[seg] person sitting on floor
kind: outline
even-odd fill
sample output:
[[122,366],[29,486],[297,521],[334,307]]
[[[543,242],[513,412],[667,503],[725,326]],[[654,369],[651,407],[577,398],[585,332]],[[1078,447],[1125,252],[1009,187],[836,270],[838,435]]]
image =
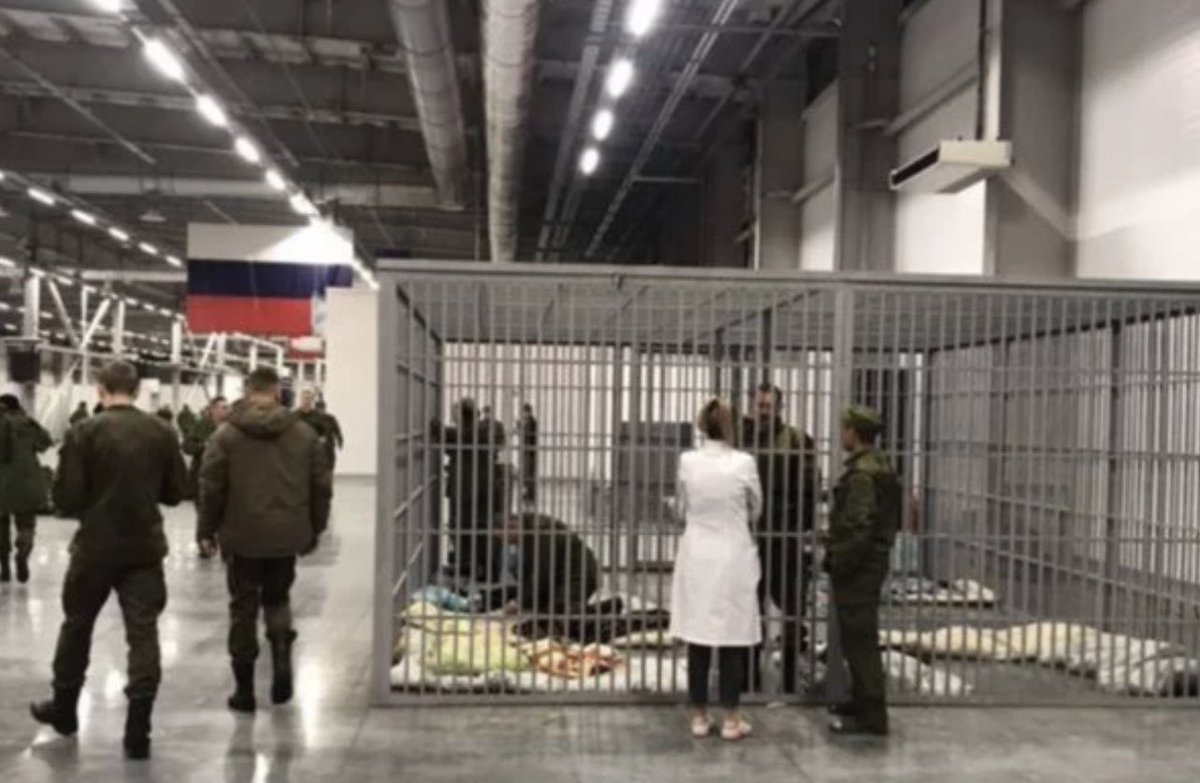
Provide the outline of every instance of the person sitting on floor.
[[598,558],[582,537],[562,522],[547,515],[526,513],[507,517],[501,533],[504,544],[513,548],[517,561],[514,573],[518,585],[509,588],[509,610],[567,619],[581,614],[599,588],[600,570]]

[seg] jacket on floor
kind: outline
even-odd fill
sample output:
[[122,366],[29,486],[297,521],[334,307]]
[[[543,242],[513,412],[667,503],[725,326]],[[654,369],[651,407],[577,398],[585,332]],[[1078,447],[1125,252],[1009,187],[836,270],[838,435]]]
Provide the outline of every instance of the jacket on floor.
[[198,540],[217,538],[224,552],[247,558],[272,558],[293,556],[309,551],[328,524],[332,486],[332,472],[326,451],[316,433],[279,404],[246,399],[234,404],[228,421],[220,427],[206,448],[200,473]]
[[70,429],[62,446],[53,494],[56,506],[61,514],[81,520],[71,547],[75,556],[115,565],[154,564],[168,554],[159,505],[176,506],[184,494],[186,471],[173,430],[163,420],[128,406],[111,407]]
[[21,411],[13,411],[0,416],[0,513],[29,514],[40,512],[46,506],[48,487],[38,456],[52,445],[52,439],[39,423]]

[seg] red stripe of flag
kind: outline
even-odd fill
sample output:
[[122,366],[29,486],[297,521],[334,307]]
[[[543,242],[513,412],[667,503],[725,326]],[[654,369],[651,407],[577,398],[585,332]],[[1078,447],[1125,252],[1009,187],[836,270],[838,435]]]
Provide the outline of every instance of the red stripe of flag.
[[253,335],[302,337],[313,334],[312,302],[308,299],[297,299],[203,296],[188,296],[186,302],[188,327],[193,333],[228,332],[241,332]]

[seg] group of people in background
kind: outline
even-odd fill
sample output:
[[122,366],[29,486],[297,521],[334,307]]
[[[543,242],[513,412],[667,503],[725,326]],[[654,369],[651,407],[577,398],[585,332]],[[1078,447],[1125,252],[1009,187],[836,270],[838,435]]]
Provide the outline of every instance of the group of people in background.
[[63,620],[53,660],[53,697],[29,706],[34,719],[67,737],[78,732],[77,705],[88,667],[92,633],[97,617],[111,594],[117,594],[129,648],[126,721],[123,744],[127,758],[149,757],[152,710],[162,677],[157,622],[168,601],[162,561],[169,553],[160,506],[174,506],[191,496],[197,504],[196,543],[202,557],[223,556],[230,599],[229,653],[235,688],[227,703],[233,711],[255,712],[254,662],[258,656],[257,627],[261,609],[273,665],[271,701],[284,705],[293,697],[292,649],[296,638],[289,598],[299,556],[314,552],[330,517],[333,459],[344,442],[339,424],[311,390],[303,393],[296,411],[283,407],[280,378],[272,368],[255,369],[246,379],[244,397],[231,405],[222,397],[213,398],[197,417],[185,406],[175,418],[167,408],[151,415],[135,407],[140,382],[134,365],[118,361],[98,373],[99,404],[93,413],[84,404],[72,415],[54,476],[48,480],[37,456],[52,446],[51,436],[9,395],[0,395],[0,581],[10,581],[14,547],[17,581],[27,582],[37,514],[50,494],[60,515],[79,520],[62,589]]

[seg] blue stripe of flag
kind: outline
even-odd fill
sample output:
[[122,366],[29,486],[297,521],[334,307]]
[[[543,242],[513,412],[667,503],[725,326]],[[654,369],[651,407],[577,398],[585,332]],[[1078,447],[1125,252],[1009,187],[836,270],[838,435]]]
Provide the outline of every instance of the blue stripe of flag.
[[327,287],[347,286],[351,283],[352,270],[345,266],[327,266],[293,263],[266,263],[227,261],[188,260],[187,291],[189,295],[303,299],[309,299],[315,295],[323,296]]

